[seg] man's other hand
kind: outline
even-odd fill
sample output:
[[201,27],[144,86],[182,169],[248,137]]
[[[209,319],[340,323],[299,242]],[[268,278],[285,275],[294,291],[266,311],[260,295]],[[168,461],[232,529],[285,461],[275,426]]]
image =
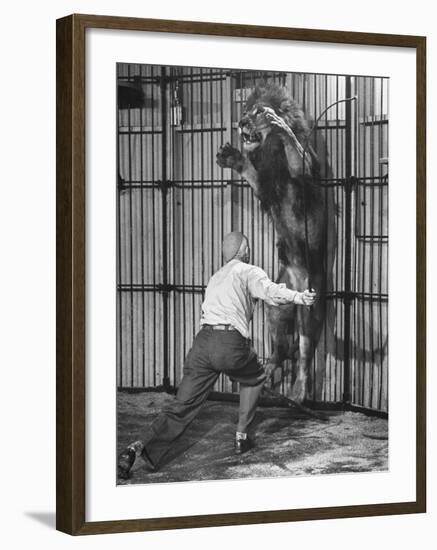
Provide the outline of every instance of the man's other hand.
[[317,293],[313,290],[308,290],[308,289],[303,292],[298,293],[294,301],[298,304],[308,306],[312,306],[314,303],[317,297]]

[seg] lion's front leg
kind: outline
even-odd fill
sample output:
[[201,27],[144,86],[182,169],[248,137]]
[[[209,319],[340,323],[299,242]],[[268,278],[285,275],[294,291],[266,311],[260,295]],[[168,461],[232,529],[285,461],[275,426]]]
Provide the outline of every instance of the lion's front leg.
[[225,143],[227,144],[221,146],[216,156],[216,161],[219,166],[223,168],[230,168],[241,174],[244,169],[245,159],[240,151],[232,146],[230,143]]
[[216,156],[216,161],[219,166],[223,168],[230,168],[234,170],[247,181],[257,195],[258,195],[258,175],[256,170],[248,158],[230,144],[226,142],[219,150]]
[[296,177],[304,172],[309,175],[312,173],[312,167],[311,154],[307,151],[305,151],[302,145],[297,138],[295,134],[285,121],[271,108],[265,107],[264,110],[266,120],[281,131],[280,134],[284,147],[285,153],[289,167],[289,170],[292,177]]

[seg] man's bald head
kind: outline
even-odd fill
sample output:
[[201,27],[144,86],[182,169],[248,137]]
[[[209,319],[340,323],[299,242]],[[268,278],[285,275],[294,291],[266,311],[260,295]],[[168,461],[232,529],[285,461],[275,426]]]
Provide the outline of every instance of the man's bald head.
[[223,258],[226,263],[233,259],[238,259],[247,262],[249,259],[249,245],[247,237],[243,233],[234,231],[226,235],[223,242]]

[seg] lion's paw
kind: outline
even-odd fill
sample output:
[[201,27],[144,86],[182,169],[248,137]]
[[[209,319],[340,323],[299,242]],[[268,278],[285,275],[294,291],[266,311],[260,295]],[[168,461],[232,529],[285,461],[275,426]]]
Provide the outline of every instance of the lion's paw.
[[243,162],[244,162],[242,153],[227,142],[226,144],[221,147],[220,148],[216,156],[216,161],[219,166],[223,168],[231,168],[236,170],[241,171],[243,167]]
[[289,129],[285,121],[278,115],[276,113],[273,109],[266,107],[264,109],[264,116],[266,121],[274,126],[275,126],[284,131],[288,133]]
[[294,401],[300,404],[304,402],[307,396],[307,386],[308,380],[305,378],[297,378],[294,384],[289,393],[289,397]]

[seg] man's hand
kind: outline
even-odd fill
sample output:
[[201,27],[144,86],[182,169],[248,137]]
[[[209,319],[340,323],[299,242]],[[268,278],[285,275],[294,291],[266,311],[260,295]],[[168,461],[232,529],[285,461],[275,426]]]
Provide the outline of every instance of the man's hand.
[[303,292],[301,292],[297,293],[294,299],[294,303],[301,305],[310,306],[312,306],[316,300],[317,294],[313,289],[309,290],[308,289]]

